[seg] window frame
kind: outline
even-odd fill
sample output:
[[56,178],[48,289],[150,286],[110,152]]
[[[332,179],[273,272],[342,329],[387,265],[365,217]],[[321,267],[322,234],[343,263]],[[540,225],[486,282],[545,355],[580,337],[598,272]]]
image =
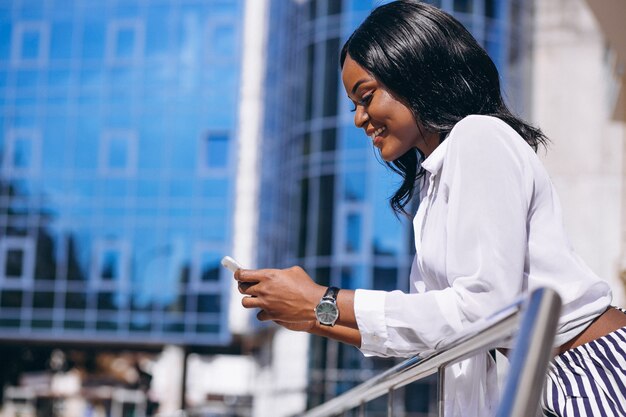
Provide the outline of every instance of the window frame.
[[[139,19],[117,19],[108,22],[106,29],[105,52],[105,61],[109,66],[126,65],[141,60],[145,47],[145,25],[143,21]],[[129,29],[135,34],[131,55],[127,56],[117,56],[117,42],[121,31]]]
[[[137,132],[133,129],[108,129],[101,133],[100,137],[98,153],[98,165],[100,175],[113,178],[125,178],[134,176],[137,172],[139,136]],[[121,137],[125,138],[127,155],[125,167],[119,168],[110,166],[110,159],[111,145],[113,140]]]
[[[233,135],[229,130],[224,129],[222,130],[205,130],[200,136],[198,146],[198,174],[202,176],[212,176],[227,175],[229,172],[232,165],[232,157]],[[227,138],[226,151],[227,152],[224,165],[222,166],[211,166],[209,163],[208,152],[209,154],[209,142],[211,136],[224,136]]]
[[[1,171],[3,175],[11,178],[16,177],[31,177],[36,175],[40,172],[42,157],[41,159],[42,137],[40,129],[24,128],[12,128],[7,131],[5,136],[6,142],[5,152],[2,157],[3,158]],[[24,168],[14,166],[14,160],[17,141],[24,138],[31,141],[31,161],[30,165]]]
[[[6,236],[0,239],[0,268],[2,268],[0,275],[1,288],[22,289],[29,289],[33,287],[34,281],[35,257],[35,243],[33,237],[26,237]],[[6,269],[7,255],[10,250],[17,250],[23,251],[21,274],[19,277],[10,277],[5,274]]]
[[[33,67],[42,66],[48,63],[50,42],[50,30],[49,23],[44,21],[20,21],[13,27],[11,39],[11,62],[13,66],[22,67]],[[34,58],[23,58],[24,35],[29,32],[39,32],[39,47],[37,56]]]
[[[92,250],[92,256],[90,264],[90,280],[93,289],[100,291],[104,291],[125,292],[128,288],[130,273],[130,259],[130,247],[129,242],[124,239],[99,239],[94,242]],[[104,266],[105,256],[108,252],[113,250],[117,252],[118,256],[117,275],[110,280],[103,278],[101,272]]]

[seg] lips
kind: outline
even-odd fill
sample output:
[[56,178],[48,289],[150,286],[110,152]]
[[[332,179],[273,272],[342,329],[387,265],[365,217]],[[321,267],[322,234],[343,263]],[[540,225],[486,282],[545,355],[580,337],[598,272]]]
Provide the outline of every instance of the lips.
[[374,131],[370,136],[373,142],[374,146],[378,147],[379,149],[382,145],[382,139],[380,136],[382,133],[386,131],[386,127],[382,126]]
[[379,136],[382,132],[386,130],[386,126],[382,126],[374,131],[373,136],[374,137]]

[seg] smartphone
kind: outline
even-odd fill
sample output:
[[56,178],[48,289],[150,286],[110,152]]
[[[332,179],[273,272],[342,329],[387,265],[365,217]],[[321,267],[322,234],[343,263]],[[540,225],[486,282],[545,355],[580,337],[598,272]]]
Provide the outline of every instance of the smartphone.
[[221,261],[221,265],[229,270],[234,273],[235,272],[239,269],[243,269],[241,265],[231,257],[229,256],[224,256]]

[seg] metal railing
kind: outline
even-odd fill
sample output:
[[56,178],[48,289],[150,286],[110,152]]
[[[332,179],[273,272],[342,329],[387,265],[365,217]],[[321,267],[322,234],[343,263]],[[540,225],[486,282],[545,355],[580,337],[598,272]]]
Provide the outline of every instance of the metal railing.
[[496,416],[501,417],[525,417],[537,415],[540,397],[549,361],[552,355],[554,338],[561,308],[561,300],[556,292],[547,288],[541,288],[532,292],[530,296],[500,311],[486,319],[476,323],[461,334],[443,342],[444,347],[424,357],[415,356],[393,367],[387,371],[336,397],[304,413],[301,417],[326,417],[337,416],[357,408],[360,416],[365,416],[365,403],[388,393],[387,416],[393,416],[393,392],[410,383],[436,373],[439,373],[438,390],[438,408],[440,417],[444,415],[444,371],[447,366],[500,346],[505,342],[515,339],[511,355],[510,367]]

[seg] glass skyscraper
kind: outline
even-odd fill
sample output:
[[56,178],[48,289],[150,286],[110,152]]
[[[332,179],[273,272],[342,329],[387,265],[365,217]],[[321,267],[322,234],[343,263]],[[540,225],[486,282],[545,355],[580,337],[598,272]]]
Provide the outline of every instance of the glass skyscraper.
[[218,262],[231,246],[232,187],[235,175],[238,92],[241,57],[243,0],[54,0],[46,1],[16,0],[0,2],[0,339],[125,344],[225,345],[230,341],[227,316],[230,275],[222,272]]
[[[382,164],[368,138],[353,125],[350,103],[341,84],[339,66],[339,52],[343,43],[357,26],[380,1],[346,0],[310,0],[295,2],[272,1],[270,35],[274,41],[269,50],[266,113],[278,112],[277,116],[267,118],[264,139],[261,194],[274,203],[261,208],[261,216],[259,263],[264,266],[302,265],[317,282],[342,288],[371,288],[383,290],[408,290],[409,270],[415,252],[410,219],[396,219],[387,201],[401,181]],[[521,1],[491,0],[441,0],[432,3],[453,14],[469,29],[490,54],[501,72],[503,86],[516,108],[523,98],[519,96],[525,81],[520,64],[520,50],[527,42],[513,28],[525,17],[530,6]],[[308,398],[309,405],[319,404],[352,387],[394,363],[388,360],[365,358],[355,347],[313,336],[310,344]],[[408,387],[409,392],[396,398],[404,409],[426,414],[435,410],[428,410],[428,399],[435,396],[434,386],[427,383]]]

